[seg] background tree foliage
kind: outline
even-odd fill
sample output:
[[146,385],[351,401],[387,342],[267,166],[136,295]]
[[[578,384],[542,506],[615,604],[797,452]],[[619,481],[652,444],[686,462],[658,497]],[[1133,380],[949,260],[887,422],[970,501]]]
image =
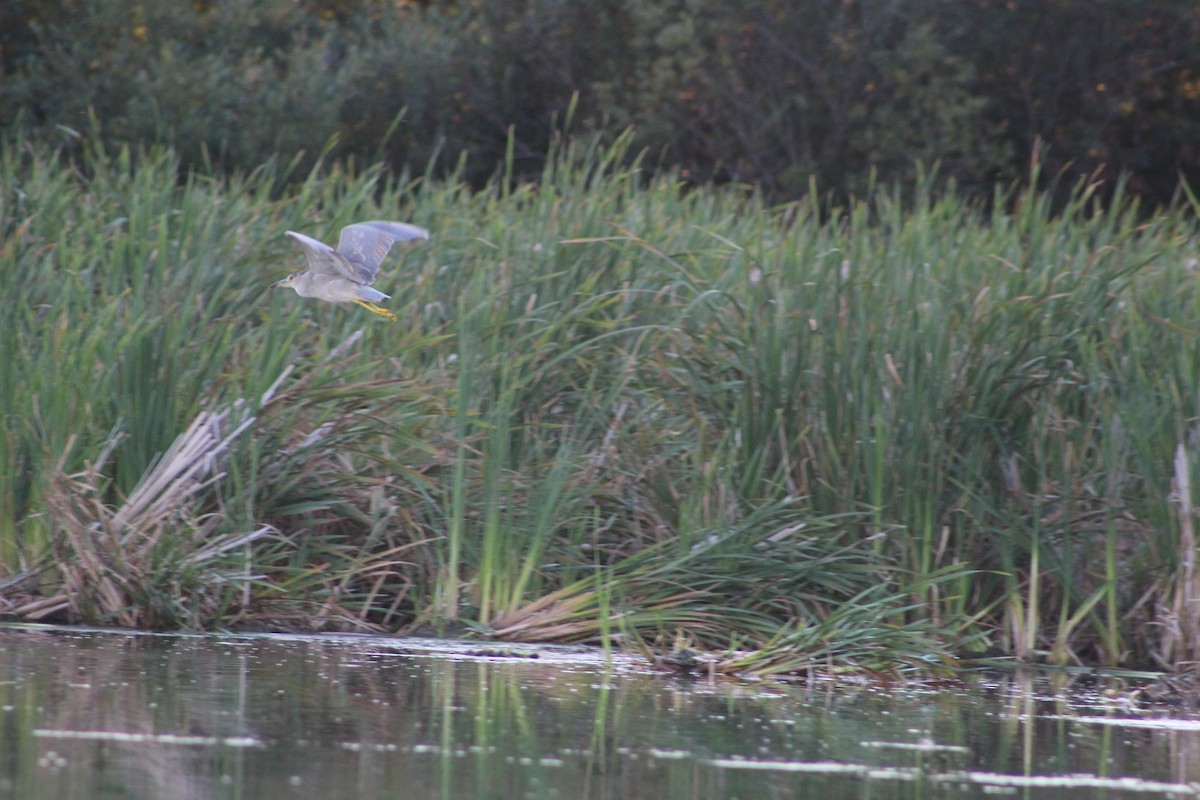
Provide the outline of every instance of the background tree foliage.
[[655,164],[676,167],[693,180],[748,181],[781,198],[806,191],[812,178],[824,189],[860,194],[872,179],[905,179],[918,161],[940,163],[943,174],[977,193],[1024,174],[1035,147],[1047,173],[1126,173],[1132,191],[1156,203],[1170,199],[1181,175],[1195,182],[1200,164],[1200,4],[1175,0],[907,0],[515,0],[500,3],[481,0],[199,0],[186,4],[122,0],[11,0],[0,9],[0,124],[28,126],[31,133],[99,126],[104,137],[120,142],[170,141],[188,164],[211,162],[222,168],[250,168],[275,155],[312,160],[329,144],[335,157],[384,160],[396,169],[452,168],[464,152],[469,177],[482,180],[505,157],[511,132],[514,166],[528,175],[540,170],[550,140],[577,95],[573,129],[612,135],[631,125]]

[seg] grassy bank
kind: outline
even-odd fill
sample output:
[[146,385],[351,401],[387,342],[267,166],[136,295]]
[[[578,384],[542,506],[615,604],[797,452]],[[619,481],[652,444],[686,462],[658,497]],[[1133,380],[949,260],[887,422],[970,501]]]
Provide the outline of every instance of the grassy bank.
[[[1186,207],[1146,217],[1122,202],[1101,210],[1082,186],[1065,212],[1052,218],[1044,195],[1002,197],[986,212],[920,184],[904,202],[884,189],[848,209],[821,208],[819,199],[773,208],[740,191],[683,191],[668,178],[646,182],[612,150],[563,147],[536,186],[497,180],[489,190],[324,167],[285,191],[281,166],[230,179],[196,176],[179,186],[171,154],[89,153],[79,170],[61,168],[50,153],[10,143],[0,159],[0,336],[6,351],[0,363],[0,589],[7,617],[160,627],[252,626],[391,630],[466,626],[497,637],[721,651],[720,669],[768,671],[945,664],[953,654],[1007,653],[1029,661],[1174,664],[1194,658],[1200,642],[1193,536],[1200,360],[1196,221]],[[431,228],[431,242],[394,249],[379,282],[399,323],[265,289],[300,263],[285,229],[333,240],[343,224],[372,218],[404,219]]]

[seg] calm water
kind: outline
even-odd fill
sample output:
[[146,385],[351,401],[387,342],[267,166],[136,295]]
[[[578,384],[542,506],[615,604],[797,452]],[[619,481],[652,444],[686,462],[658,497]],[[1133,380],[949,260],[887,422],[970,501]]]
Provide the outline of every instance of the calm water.
[[1127,709],[1103,699],[1103,686],[992,678],[939,688],[839,686],[814,689],[686,680],[649,672],[632,659],[607,663],[595,652],[502,646],[509,654],[539,653],[539,658],[488,655],[488,645],[357,637],[181,636],[0,628],[0,799],[43,800],[114,798],[444,798],[605,798],[669,800],[720,798],[1113,798],[1194,797],[1200,784],[1200,717]]

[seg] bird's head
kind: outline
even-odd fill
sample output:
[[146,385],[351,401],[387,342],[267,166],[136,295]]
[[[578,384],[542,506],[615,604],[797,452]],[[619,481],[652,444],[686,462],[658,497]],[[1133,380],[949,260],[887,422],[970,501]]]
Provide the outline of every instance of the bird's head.
[[289,275],[283,279],[271,284],[269,288],[295,288],[295,279],[302,273],[298,271]]

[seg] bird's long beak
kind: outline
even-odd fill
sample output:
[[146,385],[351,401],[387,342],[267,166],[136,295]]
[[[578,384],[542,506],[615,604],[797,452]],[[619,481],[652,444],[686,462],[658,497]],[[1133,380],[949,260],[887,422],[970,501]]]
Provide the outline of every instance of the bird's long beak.
[[293,279],[291,275],[289,276],[272,284],[271,284],[269,288],[289,288],[293,285],[292,281]]

